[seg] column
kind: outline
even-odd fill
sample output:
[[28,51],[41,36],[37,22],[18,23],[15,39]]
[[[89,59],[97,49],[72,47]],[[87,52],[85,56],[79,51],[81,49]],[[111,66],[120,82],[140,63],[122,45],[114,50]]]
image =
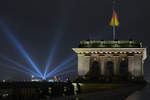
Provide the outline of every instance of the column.
[[101,68],[101,75],[104,75],[105,73],[105,61],[104,57],[102,57],[100,58],[100,62],[101,66],[100,64]]
[[142,73],[143,78],[144,76],[144,60],[142,60],[142,68],[141,66]]
[[86,56],[83,54],[78,54],[78,74],[79,76],[83,76],[86,75],[89,70],[90,64],[90,56]]
[[134,56],[128,56],[128,72],[132,75],[134,75]]
[[134,57],[134,71],[135,69],[134,75],[138,77],[141,76],[142,76],[142,57],[138,54],[137,53]]
[[114,58],[114,75],[118,75],[119,73],[119,57],[118,56],[114,56],[113,60]]

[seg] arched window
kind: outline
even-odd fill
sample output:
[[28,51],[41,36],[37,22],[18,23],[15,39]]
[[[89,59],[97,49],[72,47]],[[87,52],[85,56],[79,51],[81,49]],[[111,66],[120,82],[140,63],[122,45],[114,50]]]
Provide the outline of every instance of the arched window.
[[92,79],[98,79],[100,75],[100,71],[101,73],[100,69],[100,65],[98,61],[93,61],[91,64],[89,73],[89,77]]
[[113,76],[114,68],[114,63],[112,61],[108,61],[106,64],[105,75],[109,76]]
[[96,74],[100,74],[100,65],[98,61],[94,61],[92,64],[91,68],[91,72]]
[[126,78],[128,77],[128,60],[124,58],[123,58],[120,63],[120,73],[121,77]]

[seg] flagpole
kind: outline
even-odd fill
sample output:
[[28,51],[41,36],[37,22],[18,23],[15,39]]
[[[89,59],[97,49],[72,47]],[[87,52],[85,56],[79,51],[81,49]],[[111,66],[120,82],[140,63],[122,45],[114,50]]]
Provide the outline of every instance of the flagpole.
[[115,39],[116,28],[114,24],[113,29],[113,39],[115,42],[116,37]]
[[115,24],[115,19],[114,8],[113,11],[113,40],[115,40],[116,29]]
[[116,29],[115,24],[115,13],[114,15],[115,11],[114,13],[115,7],[115,0],[113,0],[113,40],[115,40]]

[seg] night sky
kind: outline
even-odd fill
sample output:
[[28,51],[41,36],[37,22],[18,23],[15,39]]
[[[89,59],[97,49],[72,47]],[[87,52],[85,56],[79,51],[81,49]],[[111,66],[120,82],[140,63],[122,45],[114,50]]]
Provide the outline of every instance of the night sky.
[[[112,40],[112,27],[109,26],[109,22],[111,18],[112,14],[112,0],[0,0],[0,21],[7,25],[9,29],[17,39],[23,46],[24,48],[29,54],[39,67],[42,72],[44,71],[44,66],[48,57],[51,48],[56,45],[56,49],[54,53],[53,62],[53,66],[57,65],[62,62],[67,58],[75,54],[71,49],[78,46],[80,40],[87,40],[90,36],[90,39],[99,40]],[[148,0],[117,0],[116,6],[116,10],[118,14],[120,25],[117,30],[117,38],[120,40],[127,40],[131,38],[142,41],[144,46],[146,47],[150,46],[150,27],[149,29],[150,21],[150,5],[149,7],[150,1]],[[0,28],[0,54],[1,54],[19,62],[32,69],[30,66],[25,60],[21,54],[11,42],[7,35],[2,31],[2,28]],[[0,64],[7,64],[6,66],[0,66],[0,80],[5,79],[23,79],[29,77],[30,75],[17,71],[11,69],[7,65],[12,65],[0,57]],[[150,78],[150,70],[149,65],[150,67],[149,59],[147,59],[145,63],[145,78]]]

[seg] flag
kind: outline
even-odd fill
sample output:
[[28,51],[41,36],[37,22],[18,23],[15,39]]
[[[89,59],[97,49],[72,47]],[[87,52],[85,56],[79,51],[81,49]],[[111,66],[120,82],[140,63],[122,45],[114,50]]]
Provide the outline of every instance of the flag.
[[119,22],[117,14],[115,10],[113,10],[113,14],[112,18],[110,22],[110,26],[119,26]]

